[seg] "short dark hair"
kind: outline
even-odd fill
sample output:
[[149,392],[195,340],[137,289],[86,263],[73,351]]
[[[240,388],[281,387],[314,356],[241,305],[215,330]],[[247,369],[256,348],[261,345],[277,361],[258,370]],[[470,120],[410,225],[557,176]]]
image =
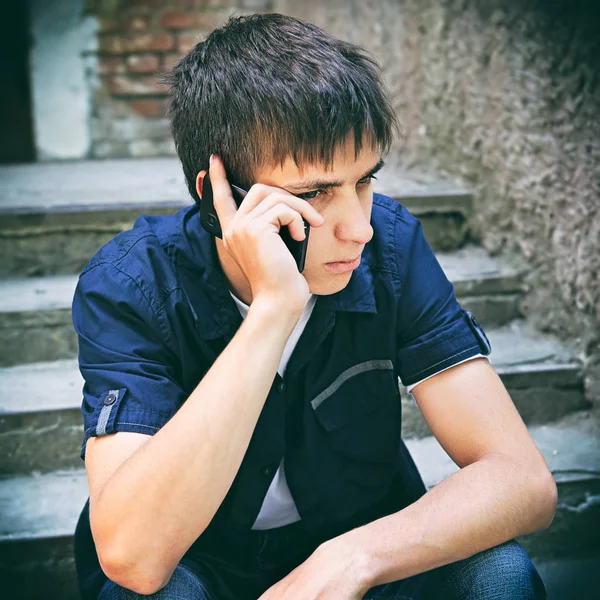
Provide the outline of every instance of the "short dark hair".
[[195,182],[199,170],[208,169],[209,154],[217,152],[226,166],[230,181],[248,189],[258,167],[281,164],[290,156],[299,166],[316,162],[331,166],[336,148],[353,132],[357,157],[365,139],[384,154],[388,152],[399,125],[383,85],[380,70],[374,58],[360,47],[337,39],[313,24],[288,16],[273,13],[231,17],[225,25],[214,30],[177,63],[164,77],[170,90],[169,115],[173,137],[191,195],[199,202]]

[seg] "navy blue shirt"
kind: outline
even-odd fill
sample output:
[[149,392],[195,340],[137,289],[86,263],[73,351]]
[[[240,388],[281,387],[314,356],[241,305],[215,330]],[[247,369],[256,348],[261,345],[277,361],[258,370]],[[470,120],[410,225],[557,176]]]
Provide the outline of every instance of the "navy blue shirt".
[[[384,502],[386,513],[402,509],[426,492],[423,482],[401,438],[401,407],[398,378],[407,386],[477,354],[489,355],[491,348],[485,333],[471,314],[460,307],[453,289],[424,237],[421,225],[399,202],[375,193],[371,221],[375,232],[346,288],[330,296],[319,296],[312,314],[289,361],[284,378],[276,375],[236,478],[209,528],[230,527],[247,530],[252,527],[281,459],[285,456],[286,479],[303,523],[310,531],[343,530],[356,523],[355,517]],[[93,257],[80,276],[73,303],[73,321],[79,337],[79,364],[85,382],[82,409],[85,429],[81,458],[88,438],[124,431],[154,434],[174,416],[236,332],[242,320],[218,261],[214,240],[201,226],[198,207],[193,205],[168,216],[140,216],[132,229],[116,236]]]

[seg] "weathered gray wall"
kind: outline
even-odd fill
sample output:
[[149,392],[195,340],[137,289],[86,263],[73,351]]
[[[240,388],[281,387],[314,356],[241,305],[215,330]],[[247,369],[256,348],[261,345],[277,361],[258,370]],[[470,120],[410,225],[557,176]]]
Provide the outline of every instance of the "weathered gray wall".
[[491,253],[514,252],[526,257],[533,267],[529,293],[522,308],[541,329],[554,331],[573,343],[587,364],[587,395],[600,403],[600,22],[594,2],[467,0],[323,0],[277,0],[276,9],[312,21],[336,35],[367,47],[380,59],[394,103],[407,131],[404,144],[396,148],[393,159],[405,165],[424,166],[459,176],[478,191],[478,213],[473,226],[476,234]]
[[31,0],[30,5],[32,46],[30,59],[31,87],[33,94],[34,137],[37,157],[41,160],[85,158],[88,154],[91,142],[89,121],[91,108],[90,91],[86,79],[86,69],[95,70],[95,57],[93,53],[97,46],[96,19],[90,16],[83,17],[84,0]]

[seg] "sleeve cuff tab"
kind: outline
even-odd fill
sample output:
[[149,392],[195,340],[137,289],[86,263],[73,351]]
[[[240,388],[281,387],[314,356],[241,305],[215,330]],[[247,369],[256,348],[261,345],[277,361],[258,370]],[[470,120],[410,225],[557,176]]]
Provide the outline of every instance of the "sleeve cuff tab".
[[470,311],[463,309],[466,321],[476,338],[481,349],[483,355],[488,356],[491,352],[492,348],[488,338],[483,329],[477,320]]

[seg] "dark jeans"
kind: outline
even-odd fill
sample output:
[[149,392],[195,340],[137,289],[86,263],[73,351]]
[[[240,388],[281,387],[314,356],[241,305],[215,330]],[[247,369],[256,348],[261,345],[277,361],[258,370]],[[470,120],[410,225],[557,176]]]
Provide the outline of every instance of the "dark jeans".
[[[503,544],[477,554],[469,558],[401,580],[370,588],[363,600],[464,600],[515,600],[546,599],[545,586],[525,550],[513,539]],[[158,600],[223,600],[212,585],[209,576],[204,577],[190,566],[179,564],[166,587],[151,595],[141,595],[121,587],[109,580],[104,584],[98,600],[135,600],[147,598]]]

